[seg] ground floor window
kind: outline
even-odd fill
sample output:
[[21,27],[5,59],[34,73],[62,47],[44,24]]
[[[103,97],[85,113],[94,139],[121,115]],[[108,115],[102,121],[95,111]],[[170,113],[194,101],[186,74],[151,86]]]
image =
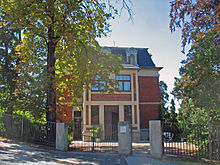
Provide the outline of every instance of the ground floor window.
[[91,124],[99,124],[99,106],[91,106]]
[[132,106],[130,105],[125,105],[124,108],[124,121],[130,121],[128,122],[132,123]]

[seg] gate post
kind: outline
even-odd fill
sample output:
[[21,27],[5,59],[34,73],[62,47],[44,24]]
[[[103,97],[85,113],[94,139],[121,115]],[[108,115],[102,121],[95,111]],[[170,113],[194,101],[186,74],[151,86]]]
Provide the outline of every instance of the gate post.
[[149,120],[150,136],[150,152],[153,157],[158,158],[162,158],[162,151],[163,153],[162,146],[162,134],[161,121],[159,120],[151,120],[150,122]]
[[68,124],[66,123],[56,123],[56,150],[61,150],[63,151],[68,149]]
[[122,121],[118,123],[118,134],[119,150],[119,154],[126,155],[127,155],[131,154],[132,148],[132,139],[131,124],[127,121]]

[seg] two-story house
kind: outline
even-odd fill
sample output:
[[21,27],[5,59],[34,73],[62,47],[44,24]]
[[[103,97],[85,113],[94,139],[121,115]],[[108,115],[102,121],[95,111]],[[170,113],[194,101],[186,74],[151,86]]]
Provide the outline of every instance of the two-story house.
[[[117,133],[117,125],[119,121],[130,121],[132,125],[133,139],[139,140],[145,136],[141,134],[144,130],[148,129],[149,125],[149,120],[153,120],[158,119],[159,115],[160,94],[159,83],[159,70],[163,68],[159,67],[156,67],[154,63],[151,58],[151,56],[148,52],[148,48],[136,48],[114,47],[103,47],[103,52],[111,52],[116,55],[121,54],[123,63],[123,68],[118,75],[112,75],[111,78],[115,78],[118,83],[117,90],[112,94],[107,92],[103,93],[102,89],[97,87],[91,87],[91,90],[86,90],[83,94],[82,107],[82,111],[71,109],[70,116],[74,119],[75,123],[81,123],[81,127],[76,130],[75,134],[75,138],[82,138],[81,132],[85,132],[90,129],[91,125],[101,125],[103,132],[103,138],[105,138],[107,134],[113,134],[113,127],[108,127],[114,125]],[[105,83],[103,82],[96,82],[99,83]],[[114,136],[117,138],[117,135]]]

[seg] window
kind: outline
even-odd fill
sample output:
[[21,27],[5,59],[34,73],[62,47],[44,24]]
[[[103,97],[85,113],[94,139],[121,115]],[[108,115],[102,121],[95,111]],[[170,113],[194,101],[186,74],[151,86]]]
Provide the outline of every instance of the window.
[[132,106],[130,105],[125,105],[124,108],[124,121],[130,121],[128,122],[132,123]]
[[126,92],[130,92],[131,90],[131,76],[129,75],[118,75],[117,74],[116,79],[118,83],[117,87],[116,85],[117,91],[123,92],[122,91]]
[[129,63],[135,65],[135,57],[132,53],[132,55],[130,55],[129,59]]
[[96,78],[95,85],[91,87],[91,91],[96,92],[100,91],[104,91],[106,86],[106,81],[100,80],[101,77],[100,76],[96,76]]
[[99,106],[91,106],[91,124],[99,124]]

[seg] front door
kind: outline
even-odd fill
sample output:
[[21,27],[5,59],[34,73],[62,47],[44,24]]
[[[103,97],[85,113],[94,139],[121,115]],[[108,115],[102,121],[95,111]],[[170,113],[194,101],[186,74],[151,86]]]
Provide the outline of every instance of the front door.
[[119,113],[119,106],[105,106],[104,109],[104,117],[105,133],[105,140],[108,141],[114,141],[118,140],[118,129]]

